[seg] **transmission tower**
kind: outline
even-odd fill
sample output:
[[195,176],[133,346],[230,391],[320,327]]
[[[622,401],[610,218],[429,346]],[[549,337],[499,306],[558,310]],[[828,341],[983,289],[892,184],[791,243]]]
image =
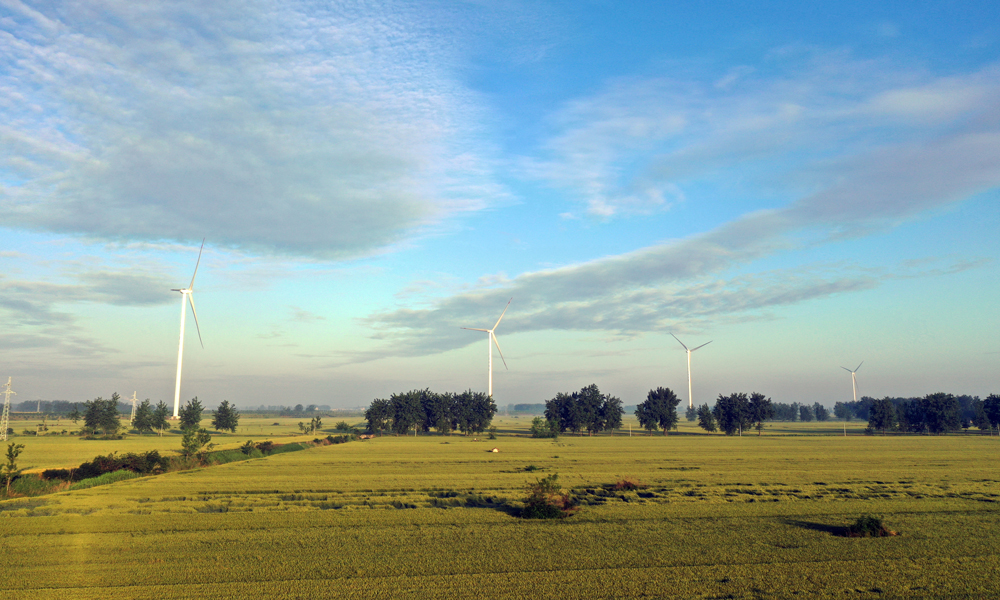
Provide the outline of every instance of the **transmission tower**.
[[134,423],[136,412],[136,403],[137,399],[136,397],[136,393],[134,390],[131,400],[132,407],[130,421],[130,425]]
[[11,377],[8,377],[8,381],[3,392],[5,398],[2,415],[0,418],[0,440],[6,441],[8,438],[9,420],[10,396],[17,394],[11,390]]

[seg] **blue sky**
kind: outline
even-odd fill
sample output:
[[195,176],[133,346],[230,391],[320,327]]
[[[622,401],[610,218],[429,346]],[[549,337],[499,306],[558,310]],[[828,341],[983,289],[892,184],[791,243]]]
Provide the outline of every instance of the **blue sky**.
[[733,3],[684,8],[658,2],[266,2],[80,3],[0,1],[0,375],[12,376],[19,399],[86,399],[115,392],[169,402],[173,395],[179,310],[177,288],[188,284],[202,238],[208,238],[194,291],[205,349],[188,321],[182,400],[197,395],[206,403],[367,405],[372,398],[414,388],[454,391],[486,388],[485,336],[459,327],[491,327],[510,298],[512,304],[497,333],[509,370],[495,357],[494,394],[497,404],[535,402],[594,383],[632,405],[652,387],[668,386],[687,399],[684,352],[669,333],[692,345],[714,341],[693,356],[696,404],[733,391],[761,391],[776,401],[832,403],[852,396],[848,368],[865,361],[857,376],[862,395],[1000,394],[997,298],[1000,292],[1000,19],[994,3]]

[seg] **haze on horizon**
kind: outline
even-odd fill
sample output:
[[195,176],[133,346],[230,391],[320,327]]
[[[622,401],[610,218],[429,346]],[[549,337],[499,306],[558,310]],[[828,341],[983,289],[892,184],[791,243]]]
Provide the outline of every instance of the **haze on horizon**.
[[198,277],[198,315],[205,349],[188,327],[181,401],[197,395],[210,410],[225,398],[239,406],[314,404],[353,408],[401,390],[486,390],[482,335],[460,327],[488,328],[513,297],[497,335],[509,369],[493,361],[496,404],[536,403],[591,383],[633,405],[657,385],[670,387],[687,402],[686,357],[671,332],[691,347],[715,340],[692,357],[695,403],[711,402],[721,393],[760,391],[778,402],[832,403],[853,397],[848,368],[859,364],[859,396],[1000,393],[1000,310],[1000,18],[994,2],[846,3],[818,7],[778,1],[678,8],[655,2],[244,2],[139,4],[116,0],[83,3],[0,1],[0,377],[12,376],[17,400],[83,400],[112,394],[172,400],[178,338],[177,289],[189,282],[200,242],[208,238]]

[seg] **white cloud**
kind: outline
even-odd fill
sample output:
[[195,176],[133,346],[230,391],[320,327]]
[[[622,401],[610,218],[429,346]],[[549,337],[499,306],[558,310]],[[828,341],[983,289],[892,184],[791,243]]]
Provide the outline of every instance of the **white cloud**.
[[483,207],[505,194],[493,180],[488,147],[475,124],[481,112],[473,95],[452,80],[444,68],[453,49],[446,39],[428,33],[402,7],[340,6],[246,2],[140,4],[107,0],[85,4],[51,3],[35,11],[17,3],[10,8],[13,17],[0,24],[0,52],[9,58],[0,75],[0,129],[0,140],[9,151],[0,160],[0,217],[6,226],[84,235],[113,240],[193,240],[208,236],[216,245],[260,254],[285,254],[327,259],[371,254],[404,240],[454,214]]
[[[803,153],[781,163],[783,193],[793,198],[784,207],[750,212],[701,234],[579,264],[522,274],[495,286],[454,294],[423,310],[403,309],[371,315],[367,323],[379,330],[379,338],[393,340],[389,353],[412,354],[460,347],[474,342],[457,330],[458,324],[483,323],[510,297],[515,298],[506,332],[552,330],[600,331],[619,336],[697,326],[701,322],[765,317],[771,308],[874,287],[891,278],[929,276],[982,266],[980,261],[963,261],[942,267],[915,269],[908,265],[876,273],[855,268],[830,269],[819,267],[746,275],[756,261],[799,248],[884,231],[921,214],[1000,187],[1000,130],[994,117],[1000,110],[1000,73],[988,70],[970,76],[915,84],[910,80],[859,92],[846,101],[837,100],[838,89],[860,85],[836,79],[826,88],[816,88],[822,78],[815,73],[799,81],[764,82],[742,95],[714,99],[690,90],[684,94],[685,111],[663,99],[677,99],[664,81],[628,83],[629,93],[618,83],[610,93],[573,104],[567,132],[551,145],[553,161],[534,165],[552,181],[579,190],[588,207],[611,215],[635,209],[630,196],[607,193],[634,184],[637,172],[665,187],[685,178],[694,180],[720,168],[738,169],[743,162]],[[896,105],[893,122],[873,114]],[[923,103],[933,104],[935,119],[929,119]],[[620,162],[639,164],[625,175]],[[695,104],[710,116],[693,117]],[[676,145],[669,153],[656,144]]]
[[569,102],[552,117],[552,134],[543,145],[541,157],[529,160],[528,173],[577,198],[591,216],[604,219],[665,210],[689,196],[684,189],[710,180],[731,181],[744,176],[792,197],[803,189],[832,188],[840,173],[822,169],[823,165],[913,144],[919,145],[950,134],[996,131],[995,116],[1000,107],[1000,69],[993,67],[961,76],[932,78],[922,73],[874,61],[856,61],[837,56],[813,56],[803,65],[787,65],[783,77],[769,77],[744,64],[713,83],[675,78],[621,79],[610,82],[594,96]]

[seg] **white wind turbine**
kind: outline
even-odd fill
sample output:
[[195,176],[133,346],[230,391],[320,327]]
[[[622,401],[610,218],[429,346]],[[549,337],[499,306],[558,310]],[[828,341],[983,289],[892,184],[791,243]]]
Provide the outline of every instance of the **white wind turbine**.
[[175,419],[179,418],[179,405],[183,355],[186,311],[186,304],[190,303],[196,326],[200,344],[204,347],[200,334],[195,306],[193,300],[193,287],[204,245],[205,240],[203,239],[195,270],[188,288],[184,289],[172,289],[171,291],[179,292],[181,297],[180,339],[179,344],[175,390],[173,417]]
[[493,328],[489,329],[469,328],[462,327],[462,329],[485,332],[488,334],[488,396],[492,399],[492,346],[495,344],[505,367],[507,367],[495,335],[494,331],[502,319],[512,300],[512,297],[508,302]]
[[854,398],[854,402],[857,402],[857,391],[856,376],[856,372],[861,368],[859,367],[863,364],[863,360],[853,371],[845,367],[840,367],[843,369],[851,373],[852,375],[852,379]]
[[682,346],[686,350],[687,356],[688,388],[689,386],[689,409],[693,407],[692,389],[691,368],[691,353],[713,342],[711,341],[706,343],[692,349],[690,349],[673,334],[671,334]]

